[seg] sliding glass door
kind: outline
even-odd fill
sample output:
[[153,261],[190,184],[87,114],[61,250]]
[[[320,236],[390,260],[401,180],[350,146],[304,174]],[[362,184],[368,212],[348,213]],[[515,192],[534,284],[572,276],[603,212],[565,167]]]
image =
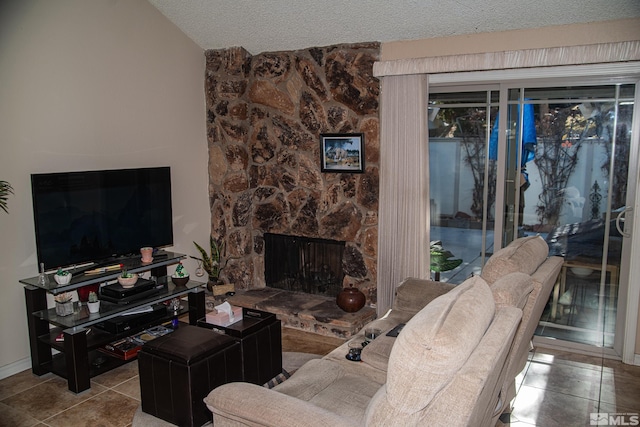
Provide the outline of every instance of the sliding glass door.
[[459,283],[472,274],[479,274],[487,254],[493,250],[494,221],[495,217],[496,161],[487,157],[490,124],[498,111],[499,93],[496,87],[456,92],[434,92],[430,94],[429,121],[430,194],[431,218],[430,236],[433,242],[439,242],[441,248],[451,254],[450,259],[462,260],[461,266],[451,270],[435,266],[431,269],[439,273],[441,279]]
[[559,283],[554,291],[548,308],[538,330],[538,335],[603,347],[613,347],[615,337],[621,263],[624,240],[614,223],[627,204],[628,173],[635,88],[634,84],[540,88],[530,88],[522,91],[521,97],[537,111],[538,144],[532,170],[539,181],[530,189],[538,201],[535,207],[535,213],[550,246],[551,253],[565,257]]
[[577,84],[577,80],[541,79],[475,86],[469,85],[430,87],[429,104],[429,135],[431,198],[431,239],[439,241],[452,257],[462,259],[461,267],[441,273],[441,279],[459,283],[472,273],[479,273],[486,259],[494,251],[521,236],[539,234],[547,240],[552,254],[564,257],[564,264],[537,332],[538,336],[598,347],[614,347],[618,323],[624,323],[624,316],[616,321],[619,306],[624,307],[625,284],[619,280],[629,267],[624,255],[629,246],[623,226],[626,207],[634,204],[633,178],[629,183],[629,172],[635,177],[637,158],[629,155],[638,145],[637,133],[632,132],[636,94],[636,78],[614,82],[588,81]]

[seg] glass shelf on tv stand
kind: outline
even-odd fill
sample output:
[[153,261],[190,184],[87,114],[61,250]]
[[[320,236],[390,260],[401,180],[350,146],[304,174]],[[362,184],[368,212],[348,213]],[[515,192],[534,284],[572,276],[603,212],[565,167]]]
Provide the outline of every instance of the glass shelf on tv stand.
[[172,283],[168,277],[164,276],[157,279],[158,283],[158,293],[144,298],[139,301],[134,301],[127,304],[119,304],[101,300],[100,309],[99,313],[89,313],[86,303],[74,302],[74,312],[66,316],[61,316],[57,315],[55,308],[33,312],[32,315],[55,326],[65,329],[80,327],[85,328],[103,321],[124,315],[128,312],[139,311],[148,306],[174,298],[178,298],[192,292],[197,288],[204,286],[204,283],[198,282],[191,280],[184,286],[177,286]]
[[[71,269],[72,277],[69,284],[61,285],[54,280],[54,274],[48,274],[48,283],[43,285],[39,281],[39,276],[29,278],[20,280],[20,283],[43,289],[55,295],[61,293],[71,291],[81,287],[97,283],[102,283],[110,280],[114,280],[121,274],[120,270],[109,271],[98,274],[88,274],[84,272],[75,275],[73,269]],[[131,273],[138,273],[178,263],[182,259],[186,258],[186,255],[162,250],[155,252],[153,261],[149,263],[143,263],[139,255],[130,257],[124,257],[114,258],[111,265],[120,264]]]

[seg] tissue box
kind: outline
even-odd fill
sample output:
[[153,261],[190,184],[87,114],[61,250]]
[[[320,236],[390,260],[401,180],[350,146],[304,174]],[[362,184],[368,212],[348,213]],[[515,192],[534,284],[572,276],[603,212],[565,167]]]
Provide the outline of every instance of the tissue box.
[[218,326],[227,326],[237,322],[243,319],[243,314],[242,307],[236,307],[232,306],[234,317],[234,321],[230,321],[228,313],[221,311],[216,312],[214,311],[207,313],[205,318],[207,323],[212,324]]

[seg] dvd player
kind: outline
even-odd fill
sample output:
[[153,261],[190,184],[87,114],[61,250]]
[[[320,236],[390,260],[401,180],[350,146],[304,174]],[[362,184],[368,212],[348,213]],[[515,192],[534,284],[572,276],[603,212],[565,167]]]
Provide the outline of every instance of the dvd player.
[[119,333],[150,324],[166,316],[167,312],[167,307],[163,304],[158,304],[150,306],[153,310],[136,314],[123,315],[96,323],[94,326],[100,329],[113,333]]

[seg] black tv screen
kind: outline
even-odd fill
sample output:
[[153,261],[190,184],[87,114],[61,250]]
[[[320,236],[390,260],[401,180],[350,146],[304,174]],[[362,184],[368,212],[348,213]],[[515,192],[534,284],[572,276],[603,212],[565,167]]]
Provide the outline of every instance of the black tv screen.
[[37,174],[31,175],[33,204],[38,263],[44,263],[47,270],[91,262],[98,262],[119,257],[139,254],[139,249],[145,246],[160,247],[173,245],[171,189],[170,167],[150,168]]

